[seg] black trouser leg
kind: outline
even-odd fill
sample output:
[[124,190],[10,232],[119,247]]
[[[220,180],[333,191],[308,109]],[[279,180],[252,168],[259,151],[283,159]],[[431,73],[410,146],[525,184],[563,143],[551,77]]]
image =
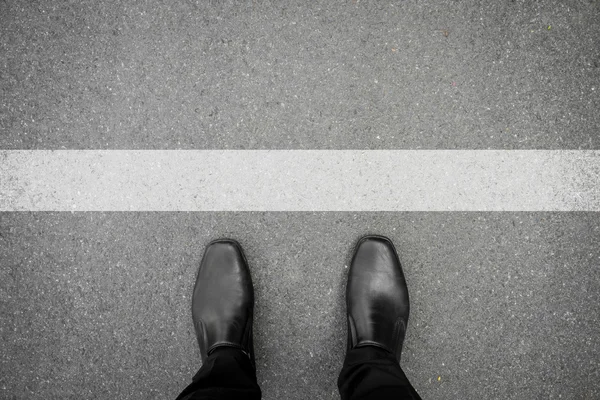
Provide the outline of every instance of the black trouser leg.
[[261,391],[257,383],[256,374],[248,356],[239,349],[223,347],[215,350],[207,359],[193,379],[192,383],[178,396],[176,400],[261,400]]
[[338,386],[342,400],[385,400],[389,399],[400,400],[406,399],[417,400],[422,400],[408,380],[393,354],[374,346],[365,346],[348,351],[344,364],[338,379]]

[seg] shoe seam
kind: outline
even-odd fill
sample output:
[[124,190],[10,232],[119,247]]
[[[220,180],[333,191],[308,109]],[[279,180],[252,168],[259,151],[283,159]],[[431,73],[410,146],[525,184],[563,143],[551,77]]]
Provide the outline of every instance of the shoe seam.
[[369,340],[365,340],[358,343],[355,347],[354,345],[354,349],[363,347],[372,346],[377,347],[387,351],[395,355],[395,353],[390,349],[386,346],[378,342],[373,341]]
[[208,355],[209,355],[216,349],[220,347],[227,347],[239,349],[243,351],[245,353],[247,353],[246,349],[242,346],[236,343],[231,342],[227,341],[222,341],[214,344],[208,349],[207,354]]

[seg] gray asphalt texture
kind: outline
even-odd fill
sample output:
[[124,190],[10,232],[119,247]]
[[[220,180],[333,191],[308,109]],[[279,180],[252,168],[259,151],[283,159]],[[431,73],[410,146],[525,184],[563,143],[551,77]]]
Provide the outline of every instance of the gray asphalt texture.
[[175,398],[201,364],[190,315],[190,300],[195,274],[206,243],[218,237],[233,237],[241,242],[250,264],[256,292],[255,339],[258,375],[265,399],[338,399],[336,380],[342,364],[346,344],[344,288],[348,262],[357,239],[368,232],[388,235],[395,243],[404,267],[411,296],[411,317],[402,362],[406,374],[424,399],[594,399],[600,397],[600,348],[598,340],[600,289],[599,253],[596,248],[600,238],[600,215],[596,213],[68,213],[1,213],[2,350],[0,397],[9,399],[76,398]]
[[[190,293],[205,243],[218,237],[234,237],[244,246],[253,274],[257,297],[255,329],[258,375],[265,399],[337,399],[336,378],[342,364],[346,339],[343,290],[352,248],[360,236],[372,232],[393,238],[406,272],[413,307],[401,366],[424,399],[600,399],[600,213],[342,213],[241,212],[204,213],[0,213],[0,399],[90,398],[107,399],[175,398],[201,365],[190,315]],[[361,0],[338,2],[158,2],[26,1],[0,0],[0,149],[535,149],[599,149],[600,145],[600,7],[599,1],[429,1],[377,2]]]
[[108,148],[240,148],[327,149],[352,148],[481,148],[596,149],[600,147],[600,2],[596,0],[562,1],[415,1],[387,2],[359,0],[304,2],[262,2],[174,1],[170,2],[26,1],[4,0],[0,2],[1,74],[0,130],[0,149]]

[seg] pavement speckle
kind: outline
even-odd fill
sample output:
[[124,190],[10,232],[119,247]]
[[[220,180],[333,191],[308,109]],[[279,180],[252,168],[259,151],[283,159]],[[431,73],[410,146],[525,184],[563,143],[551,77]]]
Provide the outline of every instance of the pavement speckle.
[[79,397],[100,398],[174,398],[201,364],[190,317],[190,297],[195,273],[206,242],[226,235],[241,241],[251,266],[256,292],[255,338],[259,381],[266,399],[338,399],[336,380],[345,352],[344,293],[346,270],[355,241],[367,232],[389,235],[397,246],[409,283],[412,311],[402,363],[405,371],[424,399],[463,398],[597,398],[600,394],[598,323],[600,216],[592,213],[251,213],[0,213],[1,303],[0,334],[5,345],[1,357],[0,397],[17,398]]

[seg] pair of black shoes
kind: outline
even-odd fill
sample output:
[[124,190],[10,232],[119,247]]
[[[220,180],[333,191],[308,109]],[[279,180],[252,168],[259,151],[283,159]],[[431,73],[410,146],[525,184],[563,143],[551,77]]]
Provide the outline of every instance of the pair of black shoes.
[[[399,363],[409,315],[409,300],[407,287],[399,259],[392,242],[383,236],[367,236],[358,241],[349,272],[346,294],[348,329],[348,350],[366,346],[376,346],[394,354]],[[254,358],[252,334],[254,294],[249,268],[241,247],[235,240],[221,239],[210,243],[207,247],[199,269],[192,300],[192,314],[203,362],[218,347],[236,348],[246,353],[254,366]]]

